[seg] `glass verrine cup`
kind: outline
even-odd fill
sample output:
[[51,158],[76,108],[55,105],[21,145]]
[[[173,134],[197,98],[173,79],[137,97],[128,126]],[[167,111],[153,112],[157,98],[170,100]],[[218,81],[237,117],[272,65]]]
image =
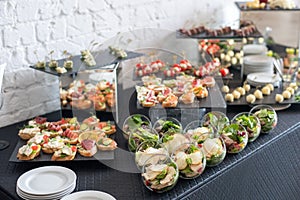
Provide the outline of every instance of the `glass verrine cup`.
[[238,153],[243,150],[246,146],[248,142],[248,135],[245,128],[241,125],[236,123],[231,123],[231,124],[224,127],[221,132],[221,136],[223,139],[226,146],[227,153]]
[[179,171],[179,176],[182,178],[186,179],[190,179],[195,178],[202,174],[206,166],[206,157],[202,150],[197,144],[191,143],[186,143],[177,147],[175,151],[172,153],[171,157],[176,163],[178,167]]
[[260,134],[261,128],[260,122],[258,118],[252,114],[247,112],[241,112],[234,116],[232,120],[231,121],[232,123],[236,123],[241,125],[244,126],[247,132],[248,136],[248,142],[252,142],[256,140]]
[[144,115],[140,114],[135,114],[128,116],[125,120],[123,124],[122,130],[124,138],[128,140],[130,133],[135,131],[139,129],[150,130],[151,130],[152,126],[150,119]]
[[130,134],[128,140],[128,147],[130,151],[135,152],[136,152],[137,147],[142,143],[148,141],[159,141],[159,137],[158,133],[157,133],[152,129],[148,130],[140,128],[130,132]]
[[152,155],[148,160],[146,160],[144,165],[142,168],[142,174],[141,174],[144,185],[150,190],[158,193],[162,193],[171,190],[176,184],[178,180],[179,175],[179,171],[176,163],[170,157],[170,156],[163,154]]
[[158,141],[145,141],[138,146],[135,155],[135,162],[138,168],[138,169],[142,170],[143,165],[144,165],[146,160],[147,160],[152,156],[158,154],[163,154],[168,155],[168,152],[164,146]]
[[271,106],[261,104],[263,105],[258,105],[253,107],[250,111],[249,113],[253,114],[255,116],[259,119],[261,126],[261,133],[265,134],[269,133],[276,127],[278,119],[276,111]]
[[182,144],[191,142],[190,141],[189,138],[187,138],[184,134],[178,133],[165,133],[160,139],[161,144],[166,148],[170,156],[173,152],[174,152],[176,148]]
[[159,119],[154,123],[153,127],[157,133],[161,136],[163,136],[165,134],[182,133],[182,125],[176,118],[170,117],[163,117]]
[[226,146],[221,136],[213,138],[208,138],[203,142],[202,147],[204,153],[206,157],[206,166],[211,167],[219,165],[224,159],[226,155]]
[[193,121],[188,124],[187,125],[183,132],[190,140],[190,141],[198,144],[202,144],[207,138],[213,138],[214,136],[214,132],[212,127],[208,126],[206,127],[202,126],[202,124],[200,120],[196,120],[194,121]]
[[224,127],[230,123],[230,121],[228,117],[224,113],[217,111],[213,111],[206,113],[203,117],[201,121],[202,121],[202,126],[206,127],[210,127],[214,129],[215,134],[219,134],[219,133]]

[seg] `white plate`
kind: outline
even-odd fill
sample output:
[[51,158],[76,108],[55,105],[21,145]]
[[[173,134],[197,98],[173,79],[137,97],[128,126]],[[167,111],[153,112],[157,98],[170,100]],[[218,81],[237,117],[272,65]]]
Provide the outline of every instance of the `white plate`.
[[273,58],[265,55],[251,55],[249,56],[245,56],[243,62],[245,63],[243,64],[254,65],[265,65],[272,64],[273,62]]
[[17,187],[23,192],[28,194],[37,195],[48,195],[53,194],[60,193],[68,189],[76,180],[76,174],[71,170],[67,168],[58,166],[45,166],[47,167],[42,167],[31,170],[25,173],[18,178],[17,183]]
[[247,75],[247,80],[249,83],[258,84],[267,84],[269,83],[274,84],[276,82],[280,81],[280,77],[279,79],[278,75],[269,73],[252,73]]
[[22,198],[24,199],[37,200],[43,199],[44,200],[60,199],[65,196],[69,194],[74,191],[75,187],[76,189],[76,184],[73,184],[70,188],[65,191],[64,191],[60,193],[48,195],[32,195],[22,192],[18,187],[16,190],[17,194]]
[[62,198],[61,200],[117,200],[113,196],[107,193],[99,191],[88,190],[86,191],[82,191],[73,193]]
[[257,54],[255,55],[262,54],[266,54],[267,52],[267,47],[265,45],[253,44],[247,44],[249,45],[244,45],[243,47],[244,55]]

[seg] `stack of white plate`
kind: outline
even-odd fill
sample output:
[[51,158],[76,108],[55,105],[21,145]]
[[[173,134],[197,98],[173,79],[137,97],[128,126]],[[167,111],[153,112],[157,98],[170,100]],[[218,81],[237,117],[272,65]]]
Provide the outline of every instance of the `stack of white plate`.
[[267,51],[267,47],[265,45],[257,44],[248,44],[243,46],[243,51],[245,56],[248,55],[266,55]]
[[88,191],[82,191],[73,193],[66,196],[61,199],[62,200],[117,200],[113,196],[107,193],[100,191],[86,190]]
[[269,73],[273,74],[273,58],[265,55],[252,55],[250,56],[246,56],[244,57],[243,66],[243,74],[246,75],[252,73],[263,73],[261,72]]
[[42,167],[31,170],[23,174],[18,178],[17,183],[16,191],[19,196],[26,200],[44,199],[42,200],[56,199],[60,199],[65,196],[71,193],[75,189],[76,185],[76,174],[71,170],[67,168],[58,166],[45,166],[47,167]]
[[263,86],[270,83],[271,84],[275,85],[280,81],[280,77],[276,74],[270,73],[250,73],[252,74],[248,74],[247,77],[246,81],[251,85],[255,87],[259,86]]

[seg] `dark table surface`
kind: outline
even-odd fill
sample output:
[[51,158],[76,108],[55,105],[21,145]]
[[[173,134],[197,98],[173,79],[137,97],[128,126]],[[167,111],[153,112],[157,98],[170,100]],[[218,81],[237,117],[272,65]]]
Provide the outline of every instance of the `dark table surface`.
[[[15,191],[17,178],[27,171],[37,167],[52,165],[64,166],[73,170],[77,175],[77,184],[74,191],[93,190],[100,190],[111,194],[118,199],[299,199],[300,193],[300,150],[299,146],[300,142],[300,107],[297,105],[292,105],[289,109],[277,112],[279,118],[277,127],[268,135],[261,135],[257,140],[249,144],[241,153],[234,155],[226,155],[225,159],[220,165],[210,168],[206,168],[203,174],[199,177],[194,179],[188,180],[179,179],[178,183],[171,191],[161,194],[157,194],[150,191],[143,185],[140,174],[134,173],[122,172],[107,166],[115,166],[126,163],[130,166],[134,166],[134,161],[122,156],[122,151],[116,151],[114,160],[106,162],[94,161],[48,162],[23,162],[21,163],[9,162],[12,153],[19,139],[17,135],[18,129],[24,122],[5,127],[0,129],[0,140],[9,140],[10,146],[0,152],[0,199],[20,199]],[[227,107],[227,115],[231,118],[237,113],[241,111],[249,111],[251,107]],[[121,132],[117,132],[116,138],[120,147],[126,149],[126,142],[123,138]],[[54,119],[57,113],[51,113],[47,116]]]

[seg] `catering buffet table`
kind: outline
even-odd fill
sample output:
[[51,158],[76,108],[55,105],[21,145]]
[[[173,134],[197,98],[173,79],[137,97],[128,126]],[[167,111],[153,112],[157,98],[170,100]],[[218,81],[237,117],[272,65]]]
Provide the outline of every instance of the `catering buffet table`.
[[[16,182],[19,176],[27,171],[37,167],[53,165],[58,165],[67,167],[73,170],[77,175],[77,183],[75,191],[92,190],[100,190],[111,194],[118,199],[254,199],[298,199],[300,192],[300,150],[299,146],[300,138],[300,118],[299,105],[292,105],[289,109],[277,112],[279,121],[277,127],[268,135],[261,135],[255,142],[248,144],[245,150],[238,154],[226,156],[225,160],[220,165],[210,168],[206,168],[203,174],[199,177],[195,179],[187,180],[180,179],[175,187],[170,191],[165,193],[159,194],[150,191],[143,185],[140,174],[136,173],[127,173],[112,169],[98,161],[43,162],[23,162],[21,163],[9,162],[12,153],[19,139],[17,135],[18,131],[18,127],[22,126],[25,122],[11,125],[0,129],[0,139],[9,141],[9,147],[0,151],[0,199],[20,199],[16,192]],[[234,114],[243,111],[249,111],[251,107],[227,107],[227,114],[231,119]],[[120,147],[124,148],[125,142],[120,131],[115,135]],[[115,158],[116,162],[134,162],[129,160],[125,160],[116,152]],[[61,114],[59,112],[55,112],[47,115],[49,120],[54,119]]]

